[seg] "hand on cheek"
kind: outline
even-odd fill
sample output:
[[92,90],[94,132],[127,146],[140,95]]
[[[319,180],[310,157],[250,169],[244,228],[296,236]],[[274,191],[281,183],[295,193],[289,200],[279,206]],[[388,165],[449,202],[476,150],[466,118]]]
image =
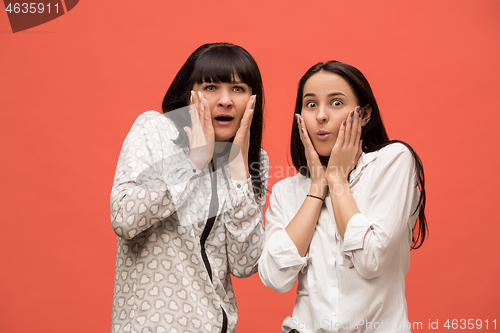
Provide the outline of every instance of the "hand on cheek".
[[206,165],[212,159],[213,149],[215,138],[210,109],[206,100],[201,92],[196,93],[191,91],[190,101],[189,110],[190,108],[191,127],[183,127],[189,139],[190,154],[189,157],[199,170],[203,170]]
[[347,119],[343,121],[340,127],[337,139],[331,152],[329,162],[327,167],[326,176],[329,183],[346,182],[350,172],[356,165],[361,153],[361,114],[359,105],[356,109],[348,114]]
[[231,150],[229,160],[231,161],[229,164],[231,171],[231,178],[234,180],[243,180],[249,178],[248,159],[248,154],[250,142],[250,130],[254,112],[256,101],[256,95],[252,95],[247,102],[245,110],[241,119],[240,124],[235,136]]
[[303,118],[298,114],[295,115],[299,132],[300,138],[304,147],[306,157],[311,179],[311,188],[309,194],[311,194],[323,198],[326,196],[326,192],[327,186],[324,169],[317,152],[314,147],[309,135]]

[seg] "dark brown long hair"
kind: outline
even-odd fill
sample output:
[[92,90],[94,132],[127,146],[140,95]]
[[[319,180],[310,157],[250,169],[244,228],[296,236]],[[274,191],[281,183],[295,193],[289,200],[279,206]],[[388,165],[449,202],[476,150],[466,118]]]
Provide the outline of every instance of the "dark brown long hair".
[[[423,165],[419,157],[410,145],[402,141],[396,140],[389,140],[386,130],[381,117],[379,108],[371,88],[365,76],[356,68],[350,65],[336,61],[329,61],[325,63],[320,62],[309,69],[300,80],[297,95],[295,109],[295,114],[301,114],[303,101],[303,93],[304,85],[311,76],[321,71],[325,71],[339,75],[349,84],[355,95],[358,101],[358,105],[362,107],[369,105],[371,106],[371,116],[369,121],[362,129],[361,139],[363,140],[363,152],[367,153],[376,151],[392,143],[400,143],[406,146],[410,151],[414,158],[416,173],[416,181],[420,191],[420,195],[419,204],[414,214],[419,210],[418,219],[413,230],[413,234],[412,249],[418,249],[423,243],[428,233],[428,227],[425,215],[426,196],[425,187],[425,181]],[[303,145],[301,141],[296,123],[294,120],[292,127],[290,150],[292,162],[296,170],[305,176],[309,177],[309,171]]]

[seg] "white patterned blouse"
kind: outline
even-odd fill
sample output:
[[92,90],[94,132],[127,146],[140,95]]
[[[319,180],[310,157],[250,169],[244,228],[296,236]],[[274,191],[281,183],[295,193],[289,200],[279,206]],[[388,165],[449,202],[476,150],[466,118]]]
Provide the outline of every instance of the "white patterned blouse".
[[[173,142],[178,136],[178,130],[170,119],[155,111],[148,111],[138,117],[124,141],[117,166],[111,196],[111,219],[113,228],[118,236],[117,243],[116,269],[111,332],[159,333],[164,332],[233,332],[237,323],[238,312],[231,281],[230,274],[240,278],[248,277],[257,271],[257,263],[263,247],[264,235],[262,210],[265,204],[265,190],[259,198],[254,193],[250,179],[239,181],[231,180],[226,156],[214,157],[215,171],[209,165],[201,172],[188,157],[188,149],[180,147]],[[269,165],[266,152],[261,151],[262,181],[266,189]]]

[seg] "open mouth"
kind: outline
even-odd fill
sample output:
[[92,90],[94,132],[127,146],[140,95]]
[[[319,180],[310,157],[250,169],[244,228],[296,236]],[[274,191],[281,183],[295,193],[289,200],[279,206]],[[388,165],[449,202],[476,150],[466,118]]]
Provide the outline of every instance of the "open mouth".
[[230,123],[235,118],[229,115],[219,115],[214,118],[217,124],[218,123],[220,125],[226,125],[230,124]]

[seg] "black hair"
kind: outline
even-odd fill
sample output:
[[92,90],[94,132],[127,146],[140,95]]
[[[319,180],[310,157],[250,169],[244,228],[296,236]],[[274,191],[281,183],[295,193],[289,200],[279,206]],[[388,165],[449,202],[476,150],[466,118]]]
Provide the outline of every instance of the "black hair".
[[[174,121],[179,133],[178,137],[174,142],[178,145],[184,147],[189,146],[189,140],[183,128],[187,126],[191,127],[191,121],[188,112],[169,112],[187,106],[191,90],[196,83],[210,82],[221,83],[230,83],[234,81],[235,75],[252,89],[252,94],[257,96],[250,131],[250,140],[248,156],[248,162],[254,193],[260,197],[266,193],[261,178],[263,171],[260,161],[263,125],[263,111],[264,99],[262,78],[257,64],[253,57],[242,47],[228,43],[212,43],[202,45],[190,55],[173,80],[165,95],[162,104],[163,113]],[[259,168],[249,167],[255,166],[254,162],[258,164]]]
[[[414,158],[416,173],[416,181],[420,191],[419,204],[414,213],[420,208],[417,221],[413,229],[412,242],[411,249],[418,249],[423,243],[428,233],[428,228],[425,213],[426,197],[423,165],[419,157],[410,145],[402,141],[396,140],[389,140],[389,138],[381,117],[379,108],[371,88],[365,76],[356,68],[350,65],[336,61],[329,61],[325,63],[321,62],[311,67],[304,75],[299,82],[295,108],[295,114],[301,114],[303,101],[303,93],[304,85],[311,76],[321,71],[325,71],[339,75],[347,82],[353,91],[358,101],[358,105],[362,108],[367,106],[371,106],[371,116],[368,122],[362,129],[361,139],[363,140],[363,152],[367,153],[376,151],[392,143],[400,143],[406,146],[410,151]],[[306,177],[310,177],[304,150],[295,121],[293,121],[290,148],[292,162],[296,170]]]

